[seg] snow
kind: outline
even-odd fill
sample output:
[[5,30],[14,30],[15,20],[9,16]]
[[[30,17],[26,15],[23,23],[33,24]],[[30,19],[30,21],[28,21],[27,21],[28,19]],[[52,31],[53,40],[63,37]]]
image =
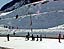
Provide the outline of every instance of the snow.
[[[38,4],[36,4],[36,6],[33,6],[33,3],[32,4],[25,5],[13,11],[13,12],[11,12],[11,14],[6,15],[7,18],[9,16],[9,17],[12,17],[13,16],[14,18],[15,14],[21,15],[20,16],[26,15],[25,14],[28,14],[28,12],[31,12],[32,11],[32,13],[34,13],[35,14],[37,12],[37,10],[40,10],[43,13],[43,12],[47,12],[48,10],[47,8],[49,8],[49,11],[51,11],[51,10],[59,10],[59,9],[63,9],[63,7],[62,6],[63,6],[64,3],[63,2],[59,4],[59,2],[48,2],[47,4],[41,4],[41,2],[38,2]],[[60,7],[62,7],[62,8],[58,8],[58,6],[56,7],[56,3],[60,5]],[[58,8],[58,9],[55,9],[55,8]],[[54,4],[54,6],[52,6]],[[30,5],[30,7],[28,7]],[[41,9],[38,9],[41,8]],[[42,3],[44,3],[42,2]],[[40,6],[38,7],[38,6]],[[50,6],[48,7],[48,6]],[[30,9],[32,9],[30,10]],[[35,11],[33,12],[33,11]],[[11,15],[13,15],[11,16]],[[51,4],[51,5],[50,4]],[[62,6],[61,5],[62,5]],[[54,7],[55,6],[55,7]],[[34,12],[35,12],[35,13]]]
[[[45,4],[41,4],[44,2],[41,2],[37,3],[39,4],[35,3],[24,5],[21,7],[14,10],[10,13],[9,14],[5,14],[3,17],[1,14],[0,18],[2,18],[0,21],[0,25],[14,26],[16,29],[18,27],[20,29],[30,29],[30,14],[27,13],[30,12],[31,13],[32,21],[32,28],[37,29],[35,28],[40,29],[46,29],[54,27],[57,27],[59,25],[63,25],[64,23],[64,9],[63,11],[64,7],[64,4],[63,6],[64,2],[55,1],[57,2],[53,1],[51,2],[49,2]],[[17,19],[15,19],[15,17],[18,13],[19,18]],[[35,6],[32,4],[37,4]],[[30,8],[29,6],[30,4]],[[62,8],[61,9],[61,7],[62,7]]]
[[[33,35],[37,34],[35,35],[39,34],[40,35],[41,33],[44,38],[46,34],[46,37],[58,37],[58,34],[60,34],[60,32],[63,39],[64,31],[64,4],[63,6],[64,2],[58,2],[60,1],[55,2],[53,1],[52,3],[52,1],[45,4],[41,4],[44,2],[41,1],[39,2],[31,3],[31,4],[25,5],[10,12],[5,13],[1,13],[0,16],[2,19],[0,21],[0,35],[4,35],[11,34],[11,35],[15,32],[17,36],[26,36],[26,35],[29,31],[30,35],[35,34]],[[6,37],[0,37],[0,46],[2,47],[6,47],[16,49],[64,49],[64,40],[61,40],[62,43],[60,43],[59,44],[58,39],[44,39],[43,37],[43,41],[38,41],[34,40],[36,41],[31,41],[31,37],[29,41],[25,41],[25,38],[23,37],[24,38],[20,37],[10,37],[10,42],[9,40],[8,42]],[[18,29],[12,29],[4,28],[4,25],[18,27],[16,26],[21,27]],[[30,14],[28,12],[32,13],[31,14],[32,20],[32,28],[39,28],[37,29],[33,29],[31,33],[30,26]],[[18,13],[19,17],[18,19],[15,19],[15,17]],[[19,3],[18,3],[13,6],[19,5]],[[36,4],[34,7],[33,4]],[[44,28],[48,28],[49,29],[44,29]],[[24,28],[28,28],[30,29],[26,29]],[[23,28],[25,29],[20,29]],[[28,6],[30,5],[30,7]],[[13,8],[12,6],[11,8]],[[54,27],[51,27],[52,26]]]
[[25,38],[19,37],[10,37],[10,41],[8,41],[7,42],[6,37],[0,37],[0,46],[5,47],[17,49],[64,49],[64,40],[61,40],[62,43],[59,43],[57,39],[43,39],[42,41],[38,41],[34,40],[36,41],[31,41],[31,38],[29,41],[25,41]]
[[0,16],[4,16],[11,13],[12,11],[11,12],[1,13]]
[[[64,21],[63,20],[64,20],[64,16],[63,15],[64,12],[60,13],[59,12],[56,13],[56,12],[51,12],[47,14],[40,14],[40,15],[36,15],[36,16],[34,15],[32,16],[32,28],[43,28],[44,29],[44,28],[49,28],[50,27],[51,28],[51,27],[55,27],[56,26],[64,24]],[[21,28],[30,28],[30,16],[28,15],[27,16],[24,16],[22,17],[22,16],[19,18],[17,20],[13,18],[12,18],[11,19],[8,17],[8,19],[6,18],[6,19],[0,20],[0,24],[12,25],[12,26],[17,26]],[[59,16],[57,15],[57,16],[55,16],[56,14],[59,14]],[[62,16],[61,18],[60,16]],[[55,14],[55,15],[54,14]],[[12,21],[13,20],[13,21]],[[20,20],[20,21],[19,20]],[[52,23],[53,22],[53,23]],[[10,23],[10,24],[9,24]],[[22,24],[22,25],[21,25]]]

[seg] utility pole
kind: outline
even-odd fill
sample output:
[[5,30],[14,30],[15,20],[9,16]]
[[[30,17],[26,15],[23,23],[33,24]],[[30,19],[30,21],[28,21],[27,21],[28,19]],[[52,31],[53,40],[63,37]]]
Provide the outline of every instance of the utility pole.
[[32,33],[32,18],[30,13],[30,27]]
[[32,33],[32,20],[31,13],[28,12],[28,13],[30,17],[30,27]]

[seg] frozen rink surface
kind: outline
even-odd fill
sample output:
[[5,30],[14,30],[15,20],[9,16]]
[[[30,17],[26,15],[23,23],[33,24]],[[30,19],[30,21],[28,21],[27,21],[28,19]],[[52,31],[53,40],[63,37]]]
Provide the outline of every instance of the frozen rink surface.
[[9,40],[8,42],[6,37],[0,37],[0,47],[3,47],[15,49],[64,49],[64,40],[61,40],[61,43],[58,42],[58,39],[42,39],[42,41],[38,40],[40,41],[36,41],[36,38],[35,41],[31,41],[31,38],[29,41],[25,41],[25,38],[19,37],[10,37],[10,42]]

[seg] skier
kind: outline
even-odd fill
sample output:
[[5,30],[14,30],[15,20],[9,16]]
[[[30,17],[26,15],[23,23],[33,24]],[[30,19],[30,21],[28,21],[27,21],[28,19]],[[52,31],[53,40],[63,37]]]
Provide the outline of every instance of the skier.
[[18,17],[18,15],[16,15],[16,20]]
[[35,41],[38,41],[38,34],[37,36],[37,40]]
[[7,40],[9,41],[9,33],[7,36]]
[[42,35],[40,35],[40,41],[42,41]]
[[59,37],[59,43],[61,43],[60,38],[61,40],[61,35],[60,33],[58,39]]
[[30,37],[29,31],[28,34],[26,36],[27,40],[29,40],[29,35]]
[[32,33],[32,41],[36,40],[35,39],[35,38]]
[[29,36],[27,35],[26,34],[26,39],[29,40]]
[[13,35],[17,34],[15,33],[14,31]]

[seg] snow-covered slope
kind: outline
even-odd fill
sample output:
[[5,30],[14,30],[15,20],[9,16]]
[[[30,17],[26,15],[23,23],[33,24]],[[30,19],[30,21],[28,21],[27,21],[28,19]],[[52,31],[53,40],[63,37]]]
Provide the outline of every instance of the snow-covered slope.
[[[21,7],[24,5],[35,2],[40,1],[42,1],[40,0],[12,0],[12,1],[6,4],[2,7],[0,11],[2,11],[9,12]],[[42,0],[43,1],[45,0]]]
[[[38,35],[39,37],[42,33],[42,37],[56,37],[57,38],[59,34],[61,34],[61,38],[64,38],[63,35],[64,37],[64,27],[63,29],[64,25],[64,4],[63,6],[64,2],[60,1],[62,2],[58,1],[52,1],[50,2],[44,3],[42,2],[36,3],[36,6],[35,3],[30,4],[26,5],[14,10],[14,11],[7,13],[2,13],[0,16],[1,20],[0,18],[0,35],[5,35],[9,34],[14,36],[13,33],[15,32],[16,33],[15,36],[26,36],[28,33],[29,31],[30,35],[34,34],[32,35],[36,36]],[[60,44],[58,43],[56,39],[51,39],[53,40],[49,39],[43,39],[43,41],[39,42],[41,41],[35,42],[37,41],[31,41],[31,37],[29,41],[25,41],[25,38],[17,37],[10,37],[10,41],[7,41],[6,37],[0,37],[0,46],[2,47],[6,47],[16,49],[54,49],[52,48],[57,49],[64,49],[64,42],[63,44],[64,41],[62,40],[61,39],[62,43]],[[8,30],[9,26],[14,27],[14,29],[9,29]],[[15,16],[18,15],[19,16],[16,20]],[[33,28],[32,33],[30,29],[30,28],[32,27]],[[32,24],[30,27],[31,19],[32,20]],[[2,28],[5,26],[7,26],[7,28]],[[15,29],[18,27],[20,29]]]
[[[38,9],[40,13],[52,11],[63,10],[64,6],[63,8],[64,4],[63,6],[64,2],[63,0],[63,2],[57,1],[54,1],[45,3],[42,2],[36,3],[36,5],[31,4],[25,5],[15,10],[11,13],[5,16],[2,17],[12,17],[13,17],[17,15],[22,16],[27,14],[36,14],[38,11]],[[61,7],[62,7],[62,8],[61,9]],[[28,12],[29,12],[30,13],[28,13]],[[11,16],[11,15],[12,15],[13,16]]]
[[[63,2],[61,1],[62,2],[58,1],[52,1],[50,2],[46,1],[48,2],[43,2],[33,3],[26,5],[23,6],[17,9],[6,15],[2,16],[0,16],[1,20],[0,21],[0,25],[13,26],[15,28],[19,27],[17,28],[22,29],[20,28],[24,29],[30,29],[30,27],[34,29],[45,29],[55,27],[59,25],[63,25],[64,23],[64,4],[63,6],[64,2],[63,0]],[[17,19],[15,19],[16,14],[17,15],[20,17]],[[30,26],[31,21],[32,19],[32,26]],[[31,20],[30,18],[31,16]],[[61,9],[61,7],[62,7],[62,8]]]

